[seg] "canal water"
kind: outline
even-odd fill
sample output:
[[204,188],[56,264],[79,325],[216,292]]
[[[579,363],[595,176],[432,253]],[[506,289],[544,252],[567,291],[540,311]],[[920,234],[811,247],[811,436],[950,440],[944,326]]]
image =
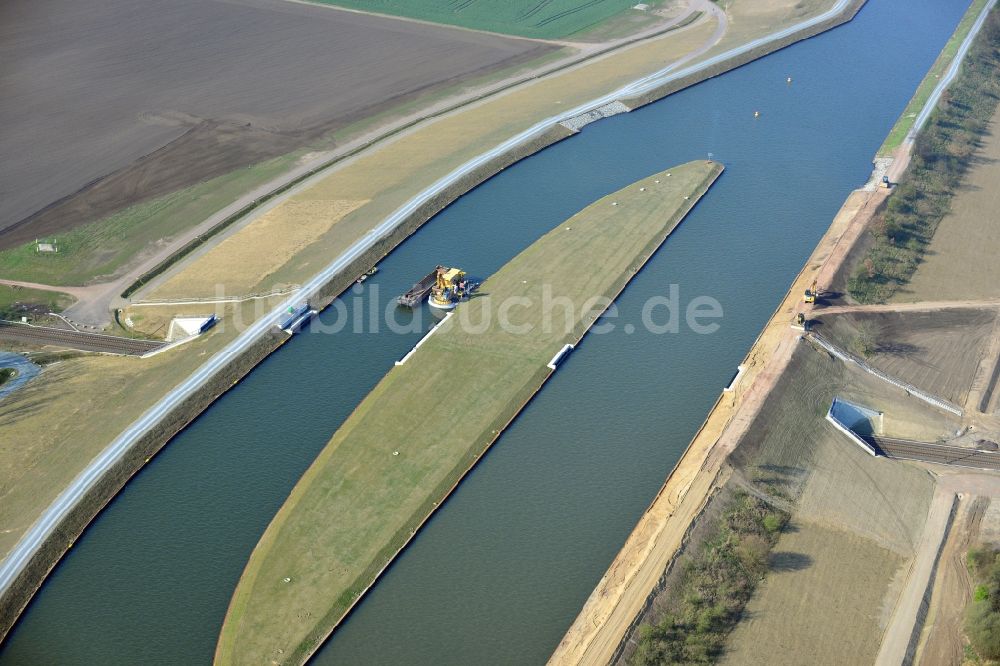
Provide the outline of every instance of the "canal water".
[[[595,123],[576,136],[511,167],[450,206],[388,258],[377,276],[344,301],[348,318],[380,296],[382,305],[440,262],[486,276],[559,222],[590,202],[643,176],[710,153],[728,167],[718,182],[619,299],[613,333],[589,335],[316,657],[316,664],[406,664],[539,663],[547,658],[655,493],[850,190],[866,181],[872,156],[968,5],[964,0],[871,0],[853,22],[639,110]],[[53,572],[0,652],[0,664],[208,664],[232,590],[255,543],[295,482],[354,406],[419,337],[421,333],[327,331],[341,314],[333,310],[269,358],[165,448],[110,505]],[[681,309],[697,296],[715,297],[725,310],[719,330],[707,336],[686,330],[656,335],[642,325],[643,304],[668,295],[677,284]],[[659,306],[652,314],[663,325],[667,309]]]

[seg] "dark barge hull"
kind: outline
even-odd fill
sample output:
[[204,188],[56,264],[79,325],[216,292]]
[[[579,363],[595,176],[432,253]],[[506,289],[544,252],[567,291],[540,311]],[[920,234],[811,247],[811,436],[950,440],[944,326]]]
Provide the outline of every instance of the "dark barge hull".
[[408,291],[397,298],[397,303],[401,306],[413,308],[419,306],[428,295],[435,283],[437,275],[438,269],[436,268],[415,285]]

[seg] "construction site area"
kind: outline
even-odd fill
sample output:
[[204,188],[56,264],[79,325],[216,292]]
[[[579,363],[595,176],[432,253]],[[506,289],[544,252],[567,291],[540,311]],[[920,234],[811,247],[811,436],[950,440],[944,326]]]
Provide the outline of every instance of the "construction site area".
[[[1000,548],[1000,282],[994,278],[999,235],[995,218],[999,115],[992,111],[974,155],[939,225],[929,233],[914,272],[900,281],[888,302],[860,303],[851,297],[852,277],[877,275],[867,231],[884,222],[896,190],[924,177],[904,173],[914,141],[904,142],[893,157],[878,162],[869,185],[852,193],[682,459],[549,662],[642,664],[709,659],[733,664],[856,663],[962,664],[972,651],[963,623],[974,589],[964,555],[973,547]],[[708,584],[728,556],[759,572],[760,580],[742,584],[732,572],[723,588]],[[746,502],[757,502],[764,521],[747,526]],[[958,80],[956,96],[977,74],[975,69]],[[968,11],[972,17],[989,10],[981,3]],[[983,38],[996,39],[996,25]]]

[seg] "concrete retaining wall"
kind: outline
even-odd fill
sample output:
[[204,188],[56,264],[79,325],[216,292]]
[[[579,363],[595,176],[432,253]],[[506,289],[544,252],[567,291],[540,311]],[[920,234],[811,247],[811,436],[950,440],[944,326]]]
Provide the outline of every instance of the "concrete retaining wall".
[[833,402],[825,417],[833,426],[864,451],[874,457],[878,456],[877,451],[869,444],[859,436],[846,424],[841,421],[836,414],[838,406],[838,399],[834,398]]

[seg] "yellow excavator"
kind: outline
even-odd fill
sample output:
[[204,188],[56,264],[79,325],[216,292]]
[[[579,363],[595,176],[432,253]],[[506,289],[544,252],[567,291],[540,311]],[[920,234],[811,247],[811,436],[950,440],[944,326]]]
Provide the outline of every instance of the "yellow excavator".
[[466,273],[460,269],[439,266],[437,270],[437,276],[428,301],[432,307],[448,310],[452,309],[466,295]]
[[804,302],[809,304],[815,303],[818,292],[817,286],[817,282],[818,281],[814,280],[809,288],[805,290],[804,295]]

